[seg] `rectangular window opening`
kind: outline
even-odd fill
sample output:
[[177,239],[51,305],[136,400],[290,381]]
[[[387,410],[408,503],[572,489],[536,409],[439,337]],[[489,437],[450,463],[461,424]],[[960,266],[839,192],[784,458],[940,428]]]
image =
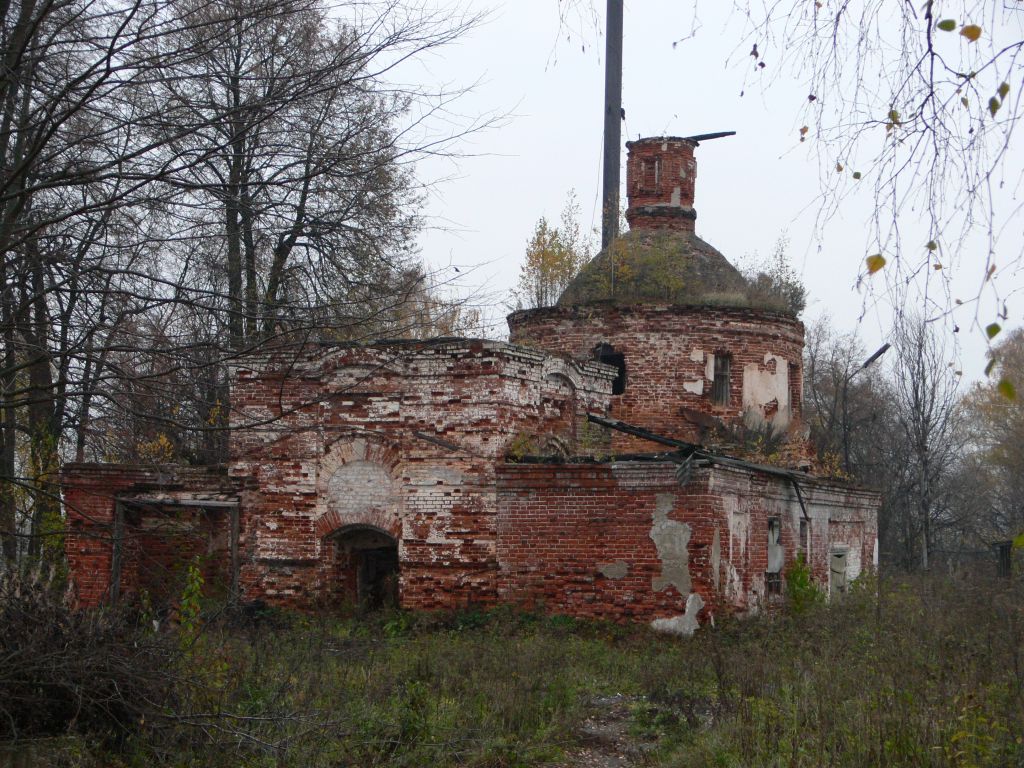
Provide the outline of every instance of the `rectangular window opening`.
[[641,162],[641,193],[656,194],[660,192],[661,165],[660,158],[654,158],[652,159],[646,159]]
[[829,575],[830,593],[834,595],[845,593],[847,590],[847,562],[848,548],[834,549],[830,554],[830,571]]
[[767,537],[767,572],[777,574],[781,573],[783,566],[784,555],[781,540],[781,520],[777,517],[770,517],[767,521],[768,526]]
[[997,576],[1001,578],[1010,578],[1012,574],[1012,541],[1000,542],[994,545],[997,557]]
[[731,356],[727,354],[714,354],[714,376],[712,388],[712,400],[714,404],[721,406],[729,406],[730,383]]
[[794,416],[800,413],[802,409],[801,397],[802,387],[801,374],[799,365],[790,362],[789,367],[789,389],[790,411]]

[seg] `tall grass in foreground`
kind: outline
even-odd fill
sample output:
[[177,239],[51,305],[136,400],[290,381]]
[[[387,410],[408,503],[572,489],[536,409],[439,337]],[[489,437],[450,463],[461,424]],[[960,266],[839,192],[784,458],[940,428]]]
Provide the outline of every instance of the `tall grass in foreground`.
[[[707,695],[704,720],[690,718],[686,727],[669,729],[671,746],[662,764],[677,766],[1015,766],[1024,765],[1024,593],[1019,583],[994,582],[956,583],[937,577],[887,581],[878,601],[874,583],[863,583],[841,602],[767,620],[732,624],[700,637],[688,647],[653,656],[643,688],[653,702],[685,710],[702,681]],[[696,664],[694,673],[681,673],[674,665]]]
[[607,693],[630,696],[633,737],[656,746],[643,758],[650,766],[1024,766],[1024,587],[1019,581],[964,584],[936,578],[887,580],[880,602],[870,581],[830,607],[811,602],[803,611],[706,627],[688,641],[655,635],[642,628],[529,615],[503,610],[428,617],[399,613],[363,618],[276,616],[256,627],[207,626],[184,656],[174,706],[151,712],[116,750],[93,743],[89,733],[64,741],[49,764],[123,766],[509,766],[559,765],[578,738],[579,725]]

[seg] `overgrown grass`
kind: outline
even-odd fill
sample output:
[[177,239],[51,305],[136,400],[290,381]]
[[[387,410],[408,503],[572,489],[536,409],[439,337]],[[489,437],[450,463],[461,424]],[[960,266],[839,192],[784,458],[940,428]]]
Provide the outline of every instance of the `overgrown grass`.
[[1024,593],[1018,584],[991,582],[966,585],[937,578],[906,580],[884,585],[880,603],[872,582],[862,583],[837,606],[813,606],[802,613],[726,627],[700,637],[679,654],[701,670],[681,677],[663,655],[653,659],[649,673],[665,680],[663,686],[646,685],[651,701],[680,709],[689,706],[686,690],[695,691],[703,684],[709,692],[705,720],[669,730],[675,744],[665,752],[665,766],[767,766],[1007,766],[1024,765]]
[[257,627],[207,626],[185,658],[191,683],[177,692],[179,704],[144,721],[116,755],[81,742],[63,758],[66,765],[281,766],[559,766],[578,737],[579,725],[604,694],[622,693],[633,701],[631,730],[639,740],[657,742],[648,764],[666,766],[1024,766],[1024,589],[1019,582],[961,584],[934,578],[886,582],[880,603],[872,583],[863,583],[837,605],[809,605],[803,612],[705,627],[691,640],[668,639],[639,628],[496,611],[430,617],[396,613],[363,618],[277,616]]

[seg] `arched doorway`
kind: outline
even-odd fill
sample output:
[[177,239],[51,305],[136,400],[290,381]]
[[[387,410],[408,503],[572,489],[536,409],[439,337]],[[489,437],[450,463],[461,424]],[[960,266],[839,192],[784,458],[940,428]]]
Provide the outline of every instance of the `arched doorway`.
[[340,529],[329,537],[334,543],[335,567],[340,595],[343,601],[363,609],[375,609],[397,606],[399,566],[398,541],[386,531],[369,525],[353,525]]

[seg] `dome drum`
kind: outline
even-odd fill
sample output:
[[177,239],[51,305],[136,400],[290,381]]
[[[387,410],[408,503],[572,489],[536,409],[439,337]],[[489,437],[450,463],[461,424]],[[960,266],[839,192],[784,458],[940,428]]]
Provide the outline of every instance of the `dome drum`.
[[[516,312],[509,316],[510,342],[580,359],[603,359],[621,364],[622,387],[612,399],[612,417],[683,441],[704,442],[711,424],[743,424],[758,428],[769,425],[774,432],[784,432],[799,422],[801,412],[803,325],[793,317],[768,311],[726,307],[637,305],[627,306],[548,308]],[[641,450],[641,443],[625,435],[613,438],[615,451]]]

